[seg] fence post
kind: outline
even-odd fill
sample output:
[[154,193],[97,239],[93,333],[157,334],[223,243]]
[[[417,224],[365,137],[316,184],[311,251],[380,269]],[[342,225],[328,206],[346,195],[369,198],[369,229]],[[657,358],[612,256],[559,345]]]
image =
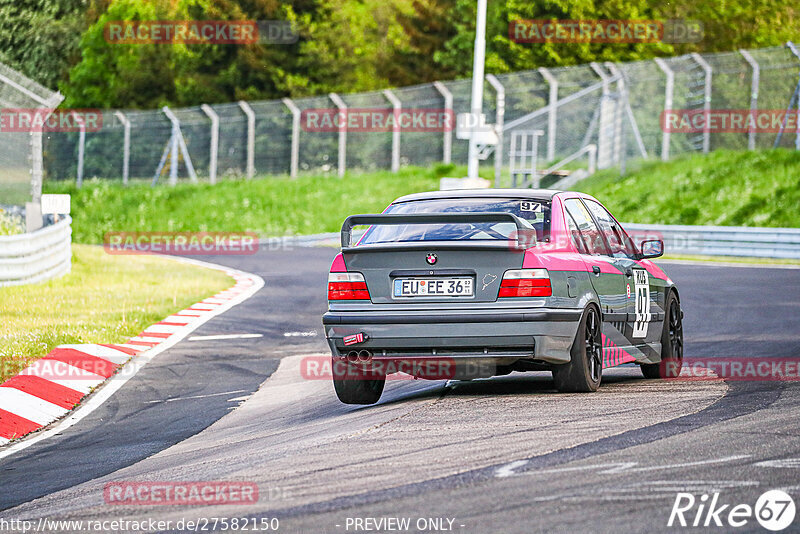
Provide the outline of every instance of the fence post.
[[611,62],[604,62],[604,65],[610,73],[612,78],[616,78],[617,91],[614,120],[614,135],[615,155],[620,166],[620,174],[624,176],[626,172],[627,156],[627,151],[625,127],[625,115],[627,103],[627,91],[624,77],[619,69]]
[[[798,79],[798,83],[795,89],[796,96],[795,103],[797,111],[796,120],[795,150],[800,151],[800,76]],[[800,51],[792,41],[788,41],[786,45],[797,59],[800,60]],[[784,118],[784,124],[791,112],[790,108]],[[799,77],[800,73],[798,73]]]
[[696,52],[691,54],[691,56],[701,67],[705,71],[704,104],[704,117],[706,124],[703,133],[703,152],[708,154],[710,147],[710,129],[708,126],[708,122],[710,114],[711,102],[712,66],[701,56]]
[[392,172],[396,172],[399,170],[400,162],[400,133],[401,135],[399,120],[402,107],[401,101],[388,89],[383,91],[384,96],[389,100],[393,107],[394,118],[392,136],[392,147],[391,168]]
[[[602,84],[602,97],[599,105],[600,109],[598,123],[598,168],[607,168],[617,164],[620,162],[618,133],[619,129],[617,105],[614,105],[614,111],[613,115],[609,116],[610,111],[609,108],[613,102],[610,92],[611,77],[603,69],[597,62],[591,62],[590,66],[595,73],[601,78]],[[609,125],[611,132],[609,136]]]
[[283,98],[282,101],[292,114],[292,132],[291,143],[290,166],[290,178],[297,178],[299,163],[299,139],[300,129],[301,111],[290,98]]
[[494,152],[495,174],[495,187],[499,187],[501,176],[503,160],[503,129],[505,102],[505,92],[504,87],[498,79],[494,75],[490,74],[485,77],[496,92],[496,118],[495,120],[498,137],[498,144],[495,148]]
[[[627,116],[640,153],[643,158],[647,158],[648,154],[641,135],[637,122],[630,105],[629,95],[626,83],[627,76],[623,70],[616,64],[612,62],[605,62],[606,67],[608,68],[612,75],[620,77],[618,84],[622,98],[622,105]],[[625,141],[623,138],[623,147]]]
[[758,104],[758,96],[760,77],[760,66],[753,56],[747,50],[739,49],[740,53],[752,68],[750,106],[751,114],[750,127],[748,135],[748,150],[755,150],[756,134],[754,122]]
[[[185,164],[191,180],[197,183],[197,177],[180,128],[180,121],[168,106],[163,106],[162,111],[170,121],[172,125],[172,131],[170,141],[170,185],[177,185],[177,177],[179,162],[178,163],[179,152],[183,154]],[[161,171],[162,167],[160,163],[153,184],[154,185]]]
[[41,200],[43,180],[43,136],[41,131],[36,132],[31,132],[31,136],[30,140],[31,146],[31,199],[33,203],[40,204]]
[[[41,194],[43,179],[43,139],[42,132],[31,132],[31,155],[32,159],[31,164],[31,192],[32,202],[36,204],[41,204]],[[0,82],[7,85],[24,94],[40,104],[45,108],[51,110],[42,118],[46,120],[52,112],[63,99],[63,95],[57,92],[52,94],[49,98],[45,99],[12,80],[0,73]]]
[[239,101],[238,104],[247,117],[247,153],[246,174],[248,179],[252,179],[255,173],[254,160],[255,134],[255,113],[247,102],[243,101]]
[[[665,61],[660,58],[653,59],[666,76],[665,100],[664,107],[664,113],[672,110],[673,102],[674,80],[674,73]],[[665,116],[663,113],[660,122],[662,129],[662,138],[661,159],[665,161],[669,160],[670,144],[670,133],[665,126]]]
[[537,70],[546,81],[549,87],[548,112],[548,132],[547,155],[548,164],[555,159],[555,149],[557,130],[557,113],[558,91],[558,81],[547,68],[542,67]]
[[120,111],[115,111],[114,114],[123,126],[123,163],[122,176],[124,185],[128,185],[129,177],[130,138],[130,122],[124,114]]
[[443,137],[443,164],[451,164],[452,144],[452,132],[455,119],[453,115],[453,98],[452,94],[443,83],[434,80],[433,84],[434,88],[441,94],[444,100],[444,110],[448,117],[448,121],[444,128]]
[[[44,165],[43,164],[43,133],[41,128],[36,131],[31,131],[31,201],[35,204],[41,204]],[[50,104],[44,103],[50,110],[43,116],[43,122],[46,122],[55,107],[60,103],[63,98],[60,93],[56,93],[53,98]],[[41,220],[38,225],[41,226]]]
[[77,186],[78,188],[82,187],[84,172],[85,141],[86,133],[85,123],[79,115],[78,113],[73,111],[72,114],[79,128],[78,162],[77,163]]
[[344,176],[346,169],[346,155],[347,133],[347,106],[337,93],[329,93],[329,97],[337,107],[339,112],[339,129],[337,165],[338,163],[338,175],[340,178]]
[[216,184],[218,161],[219,126],[219,116],[208,104],[202,104],[201,109],[211,121],[209,161],[209,182],[212,184]]

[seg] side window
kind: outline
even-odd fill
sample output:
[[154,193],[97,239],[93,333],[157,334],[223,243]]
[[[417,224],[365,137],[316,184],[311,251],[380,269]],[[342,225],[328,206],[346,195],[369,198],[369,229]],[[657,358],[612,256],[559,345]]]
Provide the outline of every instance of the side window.
[[631,257],[635,252],[628,236],[621,227],[604,207],[597,202],[585,199],[584,201],[598,222],[602,231],[605,236],[611,250],[611,255],[615,257]]
[[585,254],[587,253],[586,244],[584,242],[577,224],[571,215],[568,212],[566,215],[566,219],[571,241],[580,253]]
[[574,220],[578,227],[589,254],[598,255],[603,255],[608,254],[600,232],[583,203],[577,199],[569,199],[563,202],[568,213]]

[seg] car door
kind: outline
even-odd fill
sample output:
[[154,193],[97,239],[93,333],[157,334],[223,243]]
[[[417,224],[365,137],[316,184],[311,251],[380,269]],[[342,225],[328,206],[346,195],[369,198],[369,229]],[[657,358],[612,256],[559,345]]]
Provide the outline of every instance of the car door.
[[600,229],[585,205],[577,197],[564,200],[564,206],[568,216],[574,224],[579,230],[584,246],[581,257],[591,272],[590,279],[600,301],[602,315],[605,323],[613,323],[603,325],[604,333],[610,332],[609,328],[614,328],[621,331],[626,321],[628,304],[625,294],[625,278],[609,251],[608,247]]
[[653,328],[653,318],[657,316],[655,308],[657,300],[650,276],[646,269],[636,260],[636,249],[631,239],[612,215],[599,203],[590,199],[582,199],[595,219],[605,239],[614,262],[625,277],[624,290],[627,306],[626,326],[624,334],[628,342],[632,345],[640,345],[653,340],[654,331],[657,337],[658,328]]

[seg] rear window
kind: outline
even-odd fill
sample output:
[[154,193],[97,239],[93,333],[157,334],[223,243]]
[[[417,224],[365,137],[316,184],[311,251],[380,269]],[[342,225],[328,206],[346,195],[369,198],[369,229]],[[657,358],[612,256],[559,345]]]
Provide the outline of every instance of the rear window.
[[[536,231],[538,241],[549,241],[550,223],[550,203],[542,200],[498,198],[465,198],[463,199],[434,199],[405,202],[391,205],[384,213],[393,214],[442,213],[497,212],[514,214]],[[422,224],[398,225],[376,225],[369,228],[359,244],[368,244],[401,242],[466,240],[479,241],[506,240],[516,233],[516,225],[510,222],[492,223]]]

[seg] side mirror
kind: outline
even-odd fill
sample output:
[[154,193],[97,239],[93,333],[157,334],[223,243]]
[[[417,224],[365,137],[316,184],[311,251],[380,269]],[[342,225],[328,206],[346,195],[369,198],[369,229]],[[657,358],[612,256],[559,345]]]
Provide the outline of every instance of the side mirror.
[[664,244],[663,240],[657,239],[652,240],[645,240],[641,242],[640,247],[641,252],[639,255],[639,259],[645,259],[656,258],[662,256],[664,252]]

